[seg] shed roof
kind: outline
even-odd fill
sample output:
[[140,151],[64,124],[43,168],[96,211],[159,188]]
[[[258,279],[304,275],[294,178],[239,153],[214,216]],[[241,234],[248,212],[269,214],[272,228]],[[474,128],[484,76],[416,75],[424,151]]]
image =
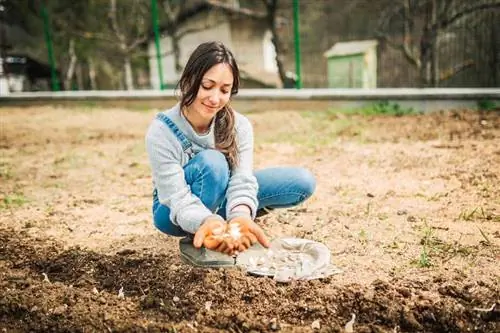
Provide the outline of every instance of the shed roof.
[[360,54],[365,52],[371,48],[375,47],[379,44],[377,40],[364,40],[360,41],[339,42],[333,45],[330,49],[326,51],[323,55],[328,58],[334,56],[342,56],[349,55]]

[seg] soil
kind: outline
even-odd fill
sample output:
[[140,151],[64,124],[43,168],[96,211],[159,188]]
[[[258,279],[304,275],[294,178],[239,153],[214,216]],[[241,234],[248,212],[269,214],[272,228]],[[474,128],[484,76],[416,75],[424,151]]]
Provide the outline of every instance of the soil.
[[393,116],[358,116],[318,110],[313,112],[286,110],[247,113],[255,128],[255,168],[292,164],[309,168],[317,178],[316,193],[302,206],[274,211],[258,220],[270,237],[301,237],[323,242],[331,249],[332,261],[343,273],[319,280],[278,283],[271,278],[251,276],[238,269],[200,269],[182,263],[178,254],[178,239],[159,233],[151,223],[151,177],[144,145],[144,133],[156,110],[140,112],[122,109],[33,107],[1,109],[0,216],[0,329],[4,332],[317,332],[350,332],[346,325],[355,314],[353,332],[500,332],[500,323],[500,131],[500,116],[497,111],[483,112],[452,110],[421,115]]

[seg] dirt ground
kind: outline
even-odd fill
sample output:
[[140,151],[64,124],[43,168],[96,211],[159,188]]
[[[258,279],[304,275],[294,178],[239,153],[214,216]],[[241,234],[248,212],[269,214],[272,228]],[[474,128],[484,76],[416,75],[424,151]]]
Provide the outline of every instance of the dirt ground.
[[317,192],[303,206],[274,212],[258,220],[270,237],[295,236],[324,242],[332,251],[332,262],[344,272],[321,280],[279,283],[270,278],[250,276],[237,269],[205,270],[184,265],[178,257],[178,240],[160,233],[151,223],[151,177],[144,145],[144,133],[156,110],[142,112],[122,109],[36,107],[0,109],[1,124],[0,143],[0,328],[2,332],[270,332],[349,332],[345,325],[355,314],[354,332],[500,332],[500,117],[498,112],[449,111],[415,116],[356,116],[324,111],[299,112],[290,109],[247,114],[255,127],[256,145],[255,168],[282,165],[297,165],[309,168],[317,178]]

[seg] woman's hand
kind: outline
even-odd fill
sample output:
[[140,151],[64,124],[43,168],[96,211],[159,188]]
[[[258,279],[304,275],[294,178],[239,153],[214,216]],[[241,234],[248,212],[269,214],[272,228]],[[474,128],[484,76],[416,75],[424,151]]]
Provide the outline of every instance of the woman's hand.
[[226,230],[227,225],[222,219],[214,216],[210,216],[205,220],[195,234],[193,244],[197,248],[201,248],[202,244],[208,249],[212,250],[216,250],[220,246],[223,241],[223,236]]
[[254,244],[258,242],[265,247],[269,247],[269,241],[261,228],[249,217],[240,216],[242,217],[236,217],[230,220],[227,226],[227,233],[231,235],[234,240],[235,240],[234,245],[233,253],[236,251],[242,252],[249,248]]

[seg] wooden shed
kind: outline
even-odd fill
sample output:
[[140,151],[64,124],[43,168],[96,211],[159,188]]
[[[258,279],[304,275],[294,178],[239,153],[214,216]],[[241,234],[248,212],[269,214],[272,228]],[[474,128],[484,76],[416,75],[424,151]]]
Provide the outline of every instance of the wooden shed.
[[375,40],[364,40],[360,41],[339,42],[323,54],[327,59],[328,88],[377,88],[377,48],[378,42]]

